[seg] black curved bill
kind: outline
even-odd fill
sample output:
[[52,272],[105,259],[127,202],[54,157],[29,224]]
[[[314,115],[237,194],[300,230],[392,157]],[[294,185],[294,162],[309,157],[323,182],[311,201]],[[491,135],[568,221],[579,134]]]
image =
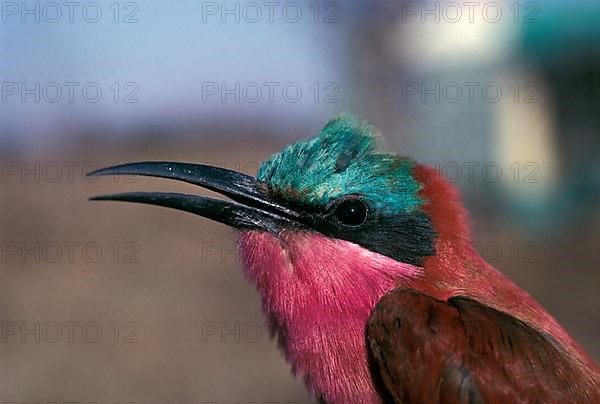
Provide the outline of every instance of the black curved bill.
[[140,162],[120,165],[101,169],[88,173],[89,176],[104,175],[138,175],[178,180],[200,186],[225,195],[238,203],[218,199],[178,193],[146,192],[136,192],[97,196],[89,200],[104,200],[134,202],[168,207],[189,212],[241,229],[257,229],[276,232],[290,226],[301,227],[299,213],[274,201],[269,197],[266,185],[253,177],[230,170],[205,165],[169,162]]

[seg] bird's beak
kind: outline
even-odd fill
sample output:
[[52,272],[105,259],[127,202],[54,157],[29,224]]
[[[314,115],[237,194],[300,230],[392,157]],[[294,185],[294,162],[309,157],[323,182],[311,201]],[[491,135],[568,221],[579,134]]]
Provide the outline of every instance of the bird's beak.
[[170,162],[139,162],[104,168],[88,173],[88,176],[111,175],[137,175],[172,179],[197,185],[222,194],[236,202],[186,194],[155,192],[134,192],[97,196],[89,199],[94,200],[105,200],[135,202],[162,206],[190,212],[242,230],[264,230],[276,233],[284,228],[295,227],[302,227],[299,213],[274,201],[269,195],[267,185],[250,176],[226,169],[204,165]]

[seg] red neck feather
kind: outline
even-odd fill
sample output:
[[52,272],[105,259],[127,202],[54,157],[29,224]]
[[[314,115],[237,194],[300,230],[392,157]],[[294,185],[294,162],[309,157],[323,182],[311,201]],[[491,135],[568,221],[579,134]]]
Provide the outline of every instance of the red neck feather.
[[437,235],[436,242],[436,255],[426,258],[424,262],[424,278],[419,278],[416,286],[419,290],[439,299],[445,300],[456,295],[470,297],[486,305],[514,316],[519,319],[550,335],[585,366],[597,373],[600,369],[588,355],[542,306],[523,290],[481,258],[474,248],[470,233],[469,219],[455,187],[442,177],[439,172],[429,167],[419,165],[415,170],[415,178],[424,185],[419,194],[427,202],[424,208],[430,217]]

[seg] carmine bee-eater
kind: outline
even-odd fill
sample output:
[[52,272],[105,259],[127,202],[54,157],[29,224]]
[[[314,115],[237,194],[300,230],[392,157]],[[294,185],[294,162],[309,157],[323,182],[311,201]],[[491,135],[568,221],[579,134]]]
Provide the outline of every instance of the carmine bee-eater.
[[191,183],[223,194],[233,201],[176,193],[125,193],[91,198],[153,204],[187,211],[240,229],[239,246],[247,275],[256,285],[262,299],[264,311],[294,374],[302,378],[317,401],[327,403],[600,403],[600,368],[538,302],[483,260],[472,247],[467,215],[454,187],[436,171],[404,157],[375,151],[377,133],[374,128],[346,114],[329,121],[318,137],[291,144],[262,164],[256,178],[228,170],[204,165],[167,162],[139,162],[101,169],[89,175],[129,174],[168,178]]

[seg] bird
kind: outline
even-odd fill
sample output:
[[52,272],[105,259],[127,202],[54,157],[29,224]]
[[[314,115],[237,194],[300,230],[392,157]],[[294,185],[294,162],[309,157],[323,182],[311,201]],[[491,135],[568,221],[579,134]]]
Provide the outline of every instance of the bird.
[[295,376],[301,378],[317,403],[600,403],[600,368],[566,330],[532,297],[486,261],[474,250],[468,217],[457,188],[433,168],[400,155],[379,151],[382,135],[372,125],[349,114],[341,114],[328,121],[317,136],[288,145],[261,164],[256,177],[223,168],[199,164],[155,161],[122,164],[97,170],[88,175],[138,175],[178,180],[214,191],[229,199],[220,199],[181,193],[135,192],[97,196],[89,199],[132,202],[175,208],[239,229],[239,250],[244,270],[261,295],[263,310],[275,338]]

